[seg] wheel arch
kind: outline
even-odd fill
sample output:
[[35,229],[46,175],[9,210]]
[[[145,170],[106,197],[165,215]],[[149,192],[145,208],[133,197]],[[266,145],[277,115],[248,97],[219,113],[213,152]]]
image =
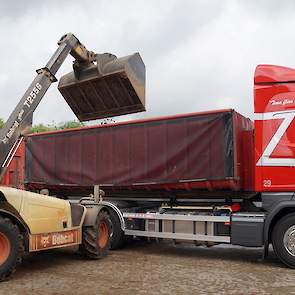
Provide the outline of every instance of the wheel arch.
[[271,237],[274,227],[279,220],[285,216],[290,213],[295,213],[295,201],[282,201],[275,205],[273,209],[271,211],[267,216],[264,227],[264,234],[265,248],[266,246],[267,248],[271,241]]
[[26,233],[30,233],[30,230],[26,223],[23,219],[19,213],[8,201],[4,193],[0,190],[0,215],[2,215],[4,217],[10,218],[19,228],[21,232]]
[[19,227],[20,231],[26,233],[30,233],[30,229],[29,228],[21,218],[22,217],[18,216],[11,212],[0,208],[0,216],[2,216],[8,218],[9,218]]
[[7,200],[3,192],[1,190],[0,192],[0,202],[7,202]]
[[118,216],[120,223],[122,231],[124,232],[125,228],[125,223],[122,212],[121,211],[117,206],[110,202],[106,201],[102,201],[99,203],[105,207],[107,211],[111,210]]
[[4,218],[8,218],[18,227],[20,232],[23,236],[25,249],[27,252],[29,248],[29,239],[30,229],[22,219],[21,217],[7,210],[3,209],[0,208],[0,216],[2,216]]
[[124,232],[125,227],[125,223],[124,220],[123,215],[118,207],[111,203],[106,201],[101,201],[98,206],[88,207],[87,206],[87,210],[85,218],[83,224],[83,226],[93,226],[91,225],[95,224],[96,218],[99,213],[99,212],[104,210],[108,212],[109,214],[110,210],[111,210],[116,213],[120,221],[121,227],[121,228]]

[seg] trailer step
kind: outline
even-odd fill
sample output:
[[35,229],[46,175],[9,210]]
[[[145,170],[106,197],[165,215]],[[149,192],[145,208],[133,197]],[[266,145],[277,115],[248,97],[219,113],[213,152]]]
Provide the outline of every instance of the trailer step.
[[224,216],[204,215],[194,215],[170,214],[150,213],[123,213],[123,218],[146,219],[167,220],[171,220],[192,221],[200,221],[205,222],[203,221],[212,222],[230,222],[230,217],[228,216]]
[[226,234],[222,233],[220,229],[221,227],[225,228],[230,225],[231,221],[230,215],[219,216],[204,214],[196,215],[198,214],[184,214],[184,212],[175,214],[167,213],[156,213],[152,212],[144,213],[133,213],[125,212],[123,215],[126,227],[124,233],[130,236],[138,236],[154,238],[172,239],[175,240],[194,241],[210,243],[231,243],[230,233]]
[[125,235],[137,236],[150,237],[157,238],[170,239],[181,240],[202,241],[214,242],[225,243],[230,243],[230,237],[226,236],[213,236],[197,234],[196,235],[192,234],[179,233],[159,232],[144,231],[136,230],[125,230]]

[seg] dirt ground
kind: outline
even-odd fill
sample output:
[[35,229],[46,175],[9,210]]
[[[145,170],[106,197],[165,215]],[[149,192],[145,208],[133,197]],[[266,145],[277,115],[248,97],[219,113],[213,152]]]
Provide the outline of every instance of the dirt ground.
[[71,249],[50,251],[28,256],[9,282],[0,283],[0,294],[12,295],[40,294],[44,295],[63,294],[83,294],[87,295],[98,294],[245,294],[249,295],[260,294],[295,294],[295,271],[285,267],[277,260],[272,252],[267,260],[263,262],[258,261],[261,254],[261,249],[250,249],[234,247],[223,247],[219,246],[208,248],[180,245],[175,246],[170,243],[153,244],[140,242],[136,242],[122,250],[112,251],[107,258],[97,261],[84,260]]

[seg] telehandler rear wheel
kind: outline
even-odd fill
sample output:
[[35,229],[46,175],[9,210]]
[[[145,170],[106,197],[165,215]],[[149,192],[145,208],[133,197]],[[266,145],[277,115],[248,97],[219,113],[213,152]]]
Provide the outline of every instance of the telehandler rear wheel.
[[0,217],[0,281],[3,281],[9,278],[9,277],[15,270],[17,265],[22,262],[22,257],[24,253],[23,236],[21,235],[17,226],[11,222],[11,220],[7,218]]
[[110,240],[111,224],[109,216],[107,212],[101,211],[98,215],[94,226],[88,226],[83,228],[82,237],[82,243],[80,247],[82,254],[89,258],[94,259],[98,259],[107,255],[110,247]]

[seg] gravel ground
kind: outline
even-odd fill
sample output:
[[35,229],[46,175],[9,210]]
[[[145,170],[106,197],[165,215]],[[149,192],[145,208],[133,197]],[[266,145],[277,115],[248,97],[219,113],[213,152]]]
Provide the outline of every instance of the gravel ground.
[[235,247],[217,247],[208,248],[180,245],[175,246],[169,243],[153,244],[137,242],[121,250],[111,252],[108,257],[98,261],[85,260],[75,253],[75,249],[57,250],[31,255],[26,258],[11,280],[0,284],[0,294],[12,295],[40,294],[44,295],[63,294],[193,294],[295,294],[295,270],[286,268],[277,260],[272,252],[267,260],[263,262],[258,261],[261,254],[261,249],[250,249]]

